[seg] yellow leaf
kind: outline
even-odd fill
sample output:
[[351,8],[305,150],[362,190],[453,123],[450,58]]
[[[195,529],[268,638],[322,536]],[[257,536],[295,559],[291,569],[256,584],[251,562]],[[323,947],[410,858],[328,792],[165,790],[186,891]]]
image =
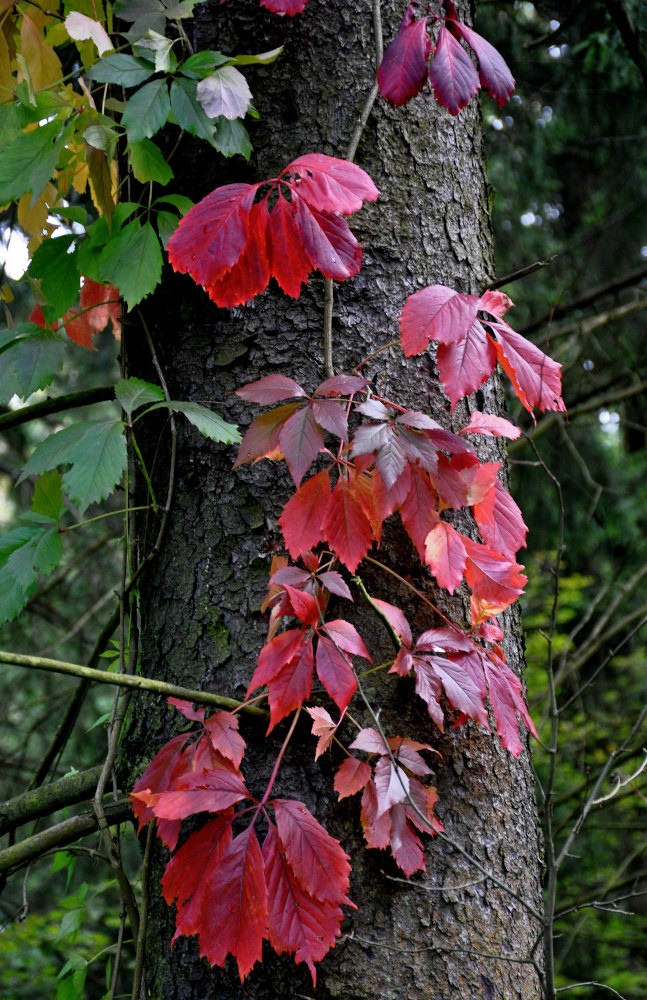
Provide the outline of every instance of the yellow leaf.
[[13,89],[16,85],[17,81],[11,70],[11,52],[5,30],[11,26],[10,20],[6,19],[0,26],[0,104],[8,103],[13,100]]
[[[36,23],[32,18],[25,14],[21,26],[21,52],[24,59],[35,91],[45,89],[62,78],[63,74],[62,67],[59,59],[51,46],[46,43]],[[42,16],[37,19],[42,21]]]
[[54,183],[48,182],[43,192],[37,200],[32,204],[32,197],[29,193],[22,196],[18,203],[18,221],[20,226],[31,238],[29,242],[30,253],[34,251],[44,239],[43,234],[47,227],[47,219],[51,210],[58,202],[60,197]]
[[97,149],[85,143],[85,151],[89,170],[90,184],[90,189],[93,201],[101,215],[105,215],[110,224],[115,205],[113,193],[116,193],[117,181],[116,161],[109,165],[105,152]]

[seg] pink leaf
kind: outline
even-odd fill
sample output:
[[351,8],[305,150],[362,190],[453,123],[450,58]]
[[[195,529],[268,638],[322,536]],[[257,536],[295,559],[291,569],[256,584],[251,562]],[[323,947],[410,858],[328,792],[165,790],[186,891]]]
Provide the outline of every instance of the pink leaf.
[[317,760],[330,746],[339,724],[334,722],[327,710],[321,707],[306,707],[306,710],[313,720],[312,729],[312,734],[318,737],[317,746],[315,752],[315,760]]
[[361,209],[364,201],[374,201],[378,198],[379,192],[368,174],[355,164],[349,161],[317,153],[311,153],[299,157],[290,164],[289,171],[293,177],[298,176],[294,184],[300,198],[304,199],[310,207],[319,211],[329,213],[339,212],[347,217]]
[[481,84],[487,89],[489,94],[497,101],[498,105],[502,107],[513,93],[515,86],[515,81],[507,65],[498,51],[485,39],[470,28],[458,21],[452,23],[476,55],[479,66],[479,76]]
[[461,534],[457,532],[451,525],[443,521],[439,521],[430,531],[425,541],[425,562],[429,567],[440,586],[446,588],[451,595],[462,580],[466,559],[466,553]]
[[476,321],[472,325],[463,339],[451,344],[440,344],[437,352],[436,363],[443,386],[451,402],[452,411],[459,400],[477,390],[494,370],[497,355],[494,346],[480,322]]
[[375,780],[378,802],[376,818],[380,817],[394,805],[400,802],[406,801],[409,790],[409,776],[398,766],[393,764],[388,757],[382,756],[375,765]]
[[510,440],[516,440],[521,435],[521,429],[506,419],[495,415],[487,414],[477,411],[472,411],[470,417],[469,423],[458,432],[462,435],[470,433],[477,434],[481,434],[498,437],[504,437]]
[[359,272],[362,259],[362,250],[342,216],[311,209],[303,198],[295,198],[295,217],[305,251],[314,268],[322,273],[326,278],[340,280],[353,276]]
[[464,339],[477,317],[479,300],[477,296],[462,294],[442,285],[432,285],[408,296],[399,319],[404,353],[407,357],[423,352],[431,339],[446,344],[452,344]]
[[396,105],[403,105],[420,92],[425,84],[427,73],[427,62],[431,47],[431,42],[426,30],[427,18],[413,20],[414,7],[410,5],[407,9],[396,36],[386,48],[377,76],[380,92],[383,98]]
[[375,597],[371,597],[371,601],[375,604],[387,620],[396,634],[406,646],[411,646],[412,640],[412,633],[408,622],[402,610],[396,606]]
[[524,407],[530,412],[536,406],[543,412],[548,409],[565,412],[565,406],[561,396],[561,366],[546,355],[533,344],[517,333],[504,323],[489,322],[489,326],[497,338],[495,345],[498,360],[512,382],[516,394]]
[[343,653],[325,636],[319,635],[316,656],[316,665],[317,673],[326,690],[342,713],[347,708],[357,688],[357,684],[354,673]]
[[429,79],[439,103],[445,107],[454,115],[469,102],[479,89],[479,77],[470,57],[450,31],[443,25],[440,30],[429,74]]
[[287,15],[291,17],[303,12],[308,0],[261,0],[261,5],[277,15],[282,16]]
[[307,394],[296,381],[282,374],[272,374],[264,377],[237,390],[235,394],[248,401],[263,405],[270,405],[288,399],[303,397]]
[[237,716],[227,711],[217,711],[205,721],[205,729],[209,736],[212,746],[224,756],[232,761],[236,767],[239,767],[245,752],[246,746],[245,742],[238,732],[239,725]]
[[517,504],[497,479],[492,490],[479,504],[474,506],[474,513],[481,536],[489,548],[513,560],[518,549],[526,545],[527,528]]
[[310,405],[298,409],[282,426],[279,432],[279,443],[289,469],[296,486],[299,486],[305,473],[316,458],[323,445],[323,434],[321,428],[315,420]]

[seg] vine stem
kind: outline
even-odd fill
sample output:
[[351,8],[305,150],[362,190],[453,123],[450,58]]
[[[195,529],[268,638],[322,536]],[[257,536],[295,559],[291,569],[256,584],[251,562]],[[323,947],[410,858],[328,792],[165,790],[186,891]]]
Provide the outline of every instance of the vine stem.
[[[324,312],[322,337],[323,341],[324,369],[326,378],[333,377],[335,373],[334,368],[332,344],[332,324],[334,304],[334,289],[333,280],[326,278],[325,283]],[[350,162],[354,161],[358,146],[372,110],[379,91],[376,79],[368,94],[345,153],[345,159]],[[372,6],[376,64],[376,72],[382,60],[383,54],[383,38],[381,16],[381,0],[373,0]]]
[[0,662],[30,668],[46,670],[80,677],[90,681],[157,693],[162,695],[178,697],[188,701],[211,705],[231,710],[236,709],[260,717],[267,718],[267,713],[264,709],[209,692],[186,688],[155,680],[143,676],[123,673],[114,674],[73,663],[48,658],[24,655],[0,650]]
[[301,706],[296,711],[287,734],[284,740],[276,760],[266,789],[258,808],[259,810],[264,807],[268,799],[277,776],[280,765],[285,752],[294,732],[299,717],[301,713]]

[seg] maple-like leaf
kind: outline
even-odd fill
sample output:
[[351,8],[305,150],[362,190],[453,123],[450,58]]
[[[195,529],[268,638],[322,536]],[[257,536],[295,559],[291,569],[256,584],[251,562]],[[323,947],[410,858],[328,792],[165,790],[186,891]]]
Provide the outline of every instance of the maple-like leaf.
[[[191,764],[189,754],[183,756],[182,752],[191,734],[183,733],[171,739],[157,753],[131,791],[132,811],[139,822],[138,833],[150,822],[155,819],[153,807],[155,802],[147,802],[139,798],[139,793],[160,793],[167,790],[171,785],[175,776],[190,768]],[[158,833],[163,842],[172,850],[176,845],[180,827],[180,821],[172,821],[168,823],[158,822]]]
[[[355,164],[320,154],[307,154],[290,163],[278,177],[255,185],[231,184],[217,189],[193,207],[182,219],[167,245],[170,263],[178,272],[190,274],[219,306],[230,307],[244,303],[264,290],[273,274],[286,294],[297,298],[313,267],[329,278],[339,280],[355,275],[361,267],[362,251],[343,217],[357,211],[365,200],[376,200],[378,192],[370,177]],[[267,191],[259,202],[255,202],[260,188]]]
[[377,77],[381,96],[395,105],[404,105],[421,91],[427,79],[427,62],[431,47],[431,41],[427,33],[427,18],[414,20],[415,7],[411,3],[406,11],[396,36],[387,47],[379,67]]

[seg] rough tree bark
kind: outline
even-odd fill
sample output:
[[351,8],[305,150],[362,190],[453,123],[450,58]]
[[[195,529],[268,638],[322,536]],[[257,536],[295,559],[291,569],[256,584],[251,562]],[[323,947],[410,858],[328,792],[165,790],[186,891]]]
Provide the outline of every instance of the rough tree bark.
[[[540,850],[529,753],[517,761],[476,725],[438,734],[409,682],[377,673],[366,679],[367,692],[387,732],[432,742],[443,755],[437,767],[438,811],[448,835],[466,854],[437,838],[428,844],[428,874],[410,886],[387,879],[400,874],[386,853],[363,849],[357,798],[338,804],[332,788],[333,762],[314,765],[314,742],[305,721],[298,729],[279,776],[276,794],[301,798],[353,858],[351,896],[360,909],[348,915],[340,942],[321,964],[315,990],[305,966],[270,953],[241,987],[234,967],[212,970],[198,955],[195,941],[179,940],[170,948],[174,920],[157,887],[165,858],[161,850],[154,859],[147,953],[147,981],[151,997],[201,1000],[290,997],[401,1000],[481,997],[531,1000],[541,995],[538,967],[527,962],[542,926],[526,905],[540,911]],[[353,218],[351,225],[365,251],[361,274],[335,289],[333,333],[335,370],[350,372],[361,359],[398,336],[397,315],[407,295],[431,283],[444,283],[464,292],[481,292],[493,276],[493,258],[478,102],[453,118],[426,93],[401,110],[376,101],[360,142],[356,159],[380,187],[381,197]],[[243,698],[267,627],[259,608],[265,593],[271,556],[282,549],[276,521],[290,488],[283,464],[264,462],[231,473],[235,450],[215,445],[181,426],[173,507],[161,551],[141,586],[142,668],[146,675]],[[295,157],[311,150],[342,157],[375,77],[374,25],[370,0],[311,0],[302,16],[280,19],[264,11],[255,0],[199,7],[192,29],[194,46],[256,53],[283,43],[285,51],[277,63],[248,73],[260,119],[252,128],[254,152],[250,165],[228,162],[204,147],[184,139],[172,164],[195,200],[218,184],[271,177]],[[321,342],[324,282],[315,275],[297,302],[273,288],[242,309],[220,310],[186,277],[169,276],[143,311],[173,398],[211,403],[230,419],[246,427],[253,411],[231,394],[234,389],[273,371],[284,372],[312,390],[324,377]],[[385,395],[424,410],[450,427],[448,407],[429,355],[405,363],[398,348],[379,354],[364,370]],[[142,699],[127,744],[124,772],[130,782],[173,731],[177,719],[160,698]],[[250,747],[243,769],[252,790],[262,792],[285,728],[268,742],[256,722],[242,721]],[[387,530],[379,558],[425,585],[422,570],[406,537],[394,526]],[[372,593],[404,606],[417,631],[435,625],[429,614],[382,576],[361,570]],[[126,342],[129,374],[155,376],[140,327],[134,321]],[[386,631],[357,601],[355,618],[376,656],[393,657]],[[506,614],[506,652],[513,670],[522,671],[522,641],[517,613]],[[155,431],[147,445],[162,483],[168,467],[168,433]],[[383,0],[384,38],[391,38],[405,9],[401,0]],[[434,596],[458,623],[468,621],[466,594]],[[503,395],[496,380],[485,385],[479,408],[501,412]],[[497,443],[485,447],[481,458],[502,459]],[[460,18],[472,23],[471,4],[458,3]],[[454,416],[463,425],[468,410],[459,406]],[[483,875],[484,868],[516,896]]]

